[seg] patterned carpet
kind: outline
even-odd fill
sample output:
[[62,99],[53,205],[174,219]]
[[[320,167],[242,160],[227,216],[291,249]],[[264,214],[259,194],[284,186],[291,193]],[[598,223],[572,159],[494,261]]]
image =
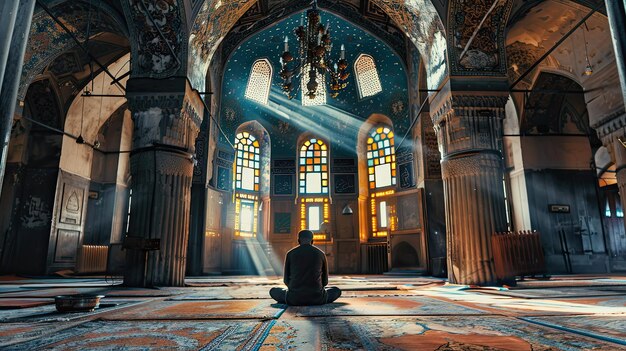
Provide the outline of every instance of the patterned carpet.
[[246,321],[175,322],[114,322],[94,321],[67,329],[53,335],[10,346],[6,350],[33,350],[38,349],[71,351],[94,350],[144,350],[148,348],[162,350],[224,350],[253,349],[271,325],[271,322]]
[[[299,307],[276,304],[267,296],[269,288],[281,282],[275,278],[234,277],[194,278],[195,287],[145,289],[114,287],[95,289],[108,295],[102,302],[101,308],[93,312],[57,313],[50,296],[94,289],[71,286],[66,288],[47,287],[54,284],[37,284],[35,279],[28,280],[32,289],[21,288],[17,293],[8,291],[15,288],[16,281],[0,282],[0,349],[5,350],[271,350],[318,350],[329,351],[352,350],[522,351],[626,350],[626,287],[619,285],[600,286],[596,277],[591,287],[584,287],[585,278],[572,280],[577,286],[559,287],[552,285],[504,291],[509,294],[493,293],[496,289],[473,290],[461,285],[442,285],[440,280],[424,278],[374,277],[332,277],[331,284],[344,287],[342,297],[334,303],[322,306]],[[80,284],[100,285],[103,280],[90,282],[80,278]],[[621,283],[622,279],[612,279],[611,283]]]
[[321,306],[311,307],[306,307],[294,306],[289,308],[290,313],[293,313],[298,316],[344,316],[349,315],[353,316],[366,315],[455,315],[486,314],[481,310],[462,306],[427,297],[417,296],[382,296],[368,298],[362,297],[358,297],[342,299],[334,303]]
[[220,319],[269,319],[278,318],[283,312],[287,305],[274,304],[272,300],[224,300],[222,301],[160,301],[148,303],[138,307],[121,311],[111,315],[104,316],[103,319],[108,320],[191,320]]
[[503,317],[488,317],[464,316],[462,317],[379,317],[374,319],[363,317],[348,317],[320,318],[306,322],[298,320],[279,320],[273,328],[260,349],[265,351],[290,349],[297,350],[471,350],[507,350],[511,351],[566,350],[621,350],[617,345],[579,335],[568,334],[515,319]]
[[551,316],[544,317],[532,317],[524,318],[524,320],[533,322],[558,329],[607,340],[626,346],[626,316],[561,316],[557,317]]

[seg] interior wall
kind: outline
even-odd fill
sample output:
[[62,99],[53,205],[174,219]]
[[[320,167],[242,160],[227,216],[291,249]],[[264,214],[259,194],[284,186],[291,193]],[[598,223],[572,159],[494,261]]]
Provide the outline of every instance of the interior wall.
[[58,129],[62,129],[64,119],[55,84],[49,76],[32,83],[27,92],[21,116],[17,116],[12,130],[4,182],[0,202],[3,220],[0,224],[0,270],[8,273],[45,274],[49,239],[51,231],[51,221],[55,216],[55,192],[59,170],[59,160],[61,152],[61,136],[41,124]]

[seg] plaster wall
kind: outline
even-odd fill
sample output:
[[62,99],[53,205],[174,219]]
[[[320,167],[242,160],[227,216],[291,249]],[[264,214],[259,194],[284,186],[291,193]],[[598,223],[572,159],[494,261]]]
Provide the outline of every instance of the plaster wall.
[[[75,136],[82,135],[86,142],[93,144],[100,129],[107,119],[127,101],[124,97],[89,97],[77,96],[72,103],[66,115],[64,131]],[[91,178],[91,170],[93,151],[89,145],[76,143],[75,139],[65,136],[63,137],[60,169],[65,171],[89,179]],[[115,85],[110,84],[112,79],[103,72],[94,78],[92,94],[109,95],[122,95],[125,93]],[[127,54],[109,66],[109,71],[116,72],[121,75],[128,71],[130,54]],[[126,85],[127,77],[120,81],[122,85]]]

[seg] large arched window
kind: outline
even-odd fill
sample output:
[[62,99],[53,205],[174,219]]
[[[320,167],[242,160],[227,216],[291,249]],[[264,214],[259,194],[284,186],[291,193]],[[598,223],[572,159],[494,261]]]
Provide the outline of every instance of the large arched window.
[[258,214],[258,199],[260,176],[260,144],[256,137],[248,132],[241,132],[236,135],[235,146],[236,155],[235,168],[235,237],[252,237],[257,233]]
[[360,98],[372,96],[382,91],[382,88],[375,62],[372,56],[364,54],[361,54],[355,62],[354,67],[355,75]]
[[396,185],[396,167],[394,137],[394,133],[388,127],[380,126],[372,129],[367,140],[367,160],[369,188],[374,189],[382,188]]
[[236,154],[236,180],[235,185],[237,190],[259,191],[260,165],[260,147],[259,143],[256,139],[256,137],[247,132],[237,133],[235,144]]
[[250,75],[245,93],[245,98],[267,105],[270,91],[273,70],[271,64],[267,59],[260,59],[255,61],[251,69]]
[[299,194],[328,194],[329,183],[328,166],[328,147],[323,141],[315,138],[312,138],[305,141],[300,147],[299,164],[300,173],[299,178]]
[[372,232],[372,237],[386,237],[390,231],[395,229],[395,205],[389,201],[390,197],[396,192],[393,188],[396,184],[396,162],[394,136],[393,130],[386,126],[382,125],[371,129],[367,138],[367,159],[368,181],[370,192],[370,208]]
[[330,221],[329,182],[329,171],[328,167],[329,159],[329,152],[327,144],[322,140],[315,138],[308,138],[300,145],[299,158],[299,176],[300,214],[300,230],[308,229],[314,232],[314,240],[319,241],[324,241],[329,240],[329,234],[326,224]]

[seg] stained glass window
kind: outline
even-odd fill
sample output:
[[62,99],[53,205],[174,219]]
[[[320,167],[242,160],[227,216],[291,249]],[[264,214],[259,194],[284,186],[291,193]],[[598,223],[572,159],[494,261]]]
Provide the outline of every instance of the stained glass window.
[[307,95],[307,84],[309,81],[309,69],[310,65],[306,64],[304,71],[305,73],[301,75],[302,106],[312,106],[325,105],[327,101],[326,96],[326,92],[325,75],[321,74],[318,71],[316,74],[316,81],[318,85],[315,98],[311,100]]
[[367,141],[367,157],[368,173],[369,189],[375,189],[396,185],[396,165],[394,139],[394,133],[388,127],[380,126],[371,131]]
[[299,194],[328,194],[329,183],[328,164],[328,149],[326,144],[321,140],[315,138],[311,138],[303,143],[300,149],[299,160]]
[[236,154],[235,177],[235,189],[240,190],[259,191],[260,169],[260,153],[259,142],[256,137],[247,132],[242,132],[237,134],[235,144]]
[[361,98],[372,96],[382,91],[382,87],[374,60],[370,55],[361,54],[355,62],[354,67],[355,75],[359,94]]
[[261,59],[256,61],[255,61],[251,69],[250,75],[245,93],[245,98],[267,105],[268,101],[272,77],[272,67],[270,63],[267,59]]

